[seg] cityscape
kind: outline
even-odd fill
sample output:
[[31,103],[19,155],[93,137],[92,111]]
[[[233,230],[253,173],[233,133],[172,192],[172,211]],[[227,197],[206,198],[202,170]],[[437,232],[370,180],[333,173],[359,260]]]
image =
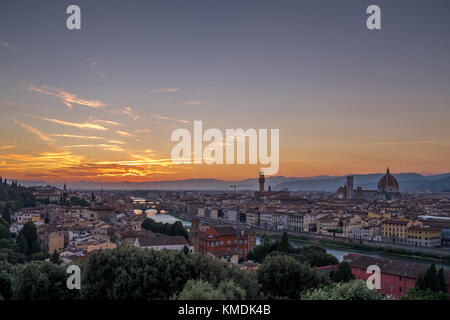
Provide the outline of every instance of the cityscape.
[[[342,178],[345,185],[332,192],[290,191],[272,191],[263,173],[258,176],[258,191],[242,190],[236,185],[231,185],[229,191],[101,191],[71,190],[65,183],[63,188],[52,186],[21,187],[18,181],[2,179],[1,189],[2,201],[2,244],[3,270],[15,269],[13,265],[24,264],[40,273],[38,261],[45,261],[61,268],[76,264],[87,270],[104,258],[103,264],[110,263],[120,254],[133,254],[150,250],[157,256],[161,253],[170,265],[170,255],[197,260],[212,272],[221,266],[233,266],[234,272],[250,278],[254,287],[248,288],[249,283],[235,283],[233,274],[215,285],[194,278],[168,292],[161,290],[157,296],[135,295],[135,289],[113,293],[119,279],[113,279],[101,289],[107,299],[115,299],[117,294],[125,299],[159,298],[188,299],[223,299],[273,299],[284,297],[291,299],[326,299],[339,294],[331,289],[342,288],[361,295],[358,299],[445,299],[450,289],[450,192],[402,192],[398,181],[388,168],[373,190],[365,190],[354,184],[353,175]],[[31,289],[15,288],[16,282],[3,271],[2,298],[36,299]],[[74,293],[64,288],[58,289],[70,297],[86,294],[86,298],[95,298],[99,292],[84,291],[84,282],[94,281],[88,288],[98,285],[89,273],[81,278],[81,293]],[[365,286],[369,275],[367,268],[374,265],[380,266],[380,288],[370,290]],[[294,277],[307,277],[311,282],[293,287],[276,285],[271,278],[278,272],[290,282],[300,281]],[[423,279],[431,270],[443,286],[436,288],[425,287]],[[298,275],[292,275],[296,267],[306,268]],[[232,286],[226,293],[220,291],[221,286]],[[24,269],[19,268],[14,276],[20,277]],[[278,263],[285,264],[285,269],[277,270]],[[166,264],[160,272],[169,272]],[[122,267],[129,272],[127,262]],[[128,278],[136,275],[127,273]]]
[[60,318],[75,309],[85,313],[79,317],[95,316],[83,307],[92,304],[101,317],[121,311],[126,318],[144,307],[144,314],[191,319],[242,317],[278,318],[283,310],[296,314],[310,308],[327,318],[339,313],[347,315],[355,304],[367,303],[367,312],[377,305],[418,307],[414,301],[433,301],[433,307],[445,307],[450,299],[450,27],[449,0],[363,0],[231,0],[71,1],[1,0],[0,5],[0,308],[11,306],[15,312],[43,310]]

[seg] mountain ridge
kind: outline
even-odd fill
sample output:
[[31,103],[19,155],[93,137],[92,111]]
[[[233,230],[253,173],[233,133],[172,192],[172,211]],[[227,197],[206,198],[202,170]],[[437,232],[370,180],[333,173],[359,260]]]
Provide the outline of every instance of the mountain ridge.
[[[258,190],[258,178],[251,178],[231,181],[218,179],[198,178],[199,179],[167,180],[151,182],[96,182],[84,181],[67,183],[68,189],[79,190],[96,190],[100,189],[111,190],[210,190],[218,191],[227,190],[232,190],[231,186],[237,186],[237,190]],[[278,190],[287,189],[291,191],[334,191],[339,187],[344,185],[346,176],[322,176],[304,177],[286,177],[282,176],[266,177],[266,190],[270,185],[273,191]],[[450,173],[446,173],[426,176],[412,172],[406,173],[393,174],[397,179],[399,183],[401,191],[423,191],[427,190],[438,191],[446,191],[450,190]],[[369,174],[353,174],[355,188],[359,186],[363,188],[372,190],[376,189],[378,181],[385,173],[371,173]],[[18,183],[25,187],[50,185],[58,187],[62,187],[63,183],[51,183],[39,180],[38,181],[18,180]]]

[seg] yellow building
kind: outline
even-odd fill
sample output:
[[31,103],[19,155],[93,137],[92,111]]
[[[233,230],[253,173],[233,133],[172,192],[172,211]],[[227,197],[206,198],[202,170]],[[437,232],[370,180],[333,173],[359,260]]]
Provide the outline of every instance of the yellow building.
[[413,226],[407,229],[407,243],[411,245],[430,247],[433,247],[441,245],[441,230],[438,228],[418,226]]
[[49,253],[52,253],[56,251],[58,252],[64,249],[64,232],[62,231],[54,231],[56,232],[52,232],[48,235],[47,248],[46,248]]
[[412,226],[412,222],[407,220],[384,220],[381,226],[382,240],[385,241],[394,242],[407,243],[407,227]]

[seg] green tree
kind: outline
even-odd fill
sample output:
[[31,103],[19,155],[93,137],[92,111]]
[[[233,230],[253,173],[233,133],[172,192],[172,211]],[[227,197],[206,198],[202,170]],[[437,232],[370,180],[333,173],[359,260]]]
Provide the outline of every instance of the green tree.
[[1,296],[6,300],[7,300],[11,299],[12,295],[13,288],[12,287],[12,282],[13,280],[11,276],[6,272],[1,270],[0,275],[0,296]]
[[20,300],[71,300],[79,297],[79,290],[69,290],[66,285],[67,277],[66,268],[62,266],[57,266],[49,262],[31,262],[21,266],[13,281],[13,299]]
[[3,225],[0,224],[0,239],[5,239],[9,241],[12,238],[10,230]]
[[444,269],[441,267],[438,273],[438,288],[440,292],[447,292],[447,288],[445,280]]
[[1,217],[0,218],[0,226],[3,226],[8,229],[10,228],[10,223],[9,223],[4,219]]
[[348,282],[351,280],[355,279],[355,278],[352,272],[351,265],[346,262],[341,262],[338,266],[337,270],[330,273],[330,277],[333,282]]
[[303,291],[309,288],[316,287],[319,283],[319,279],[314,271],[311,270],[309,266],[298,262],[293,258],[286,255],[275,255],[273,256],[268,256],[260,267],[257,272],[257,277],[263,292],[270,297],[277,298],[283,298],[298,299]]
[[221,281],[232,280],[246,292],[246,296],[250,299],[255,299],[259,297],[259,287],[255,275],[249,271],[241,270],[236,266],[230,266],[224,262],[211,259],[205,255],[191,254],[187,256],[180,251],[154,250],[144,250],[127,247],[120,247],[113,250],[100,250],[95,252],[84,261],[82,267],[82,295],[84,299],[109,300],[123,299],[132,300],[167,299],[182,291],[188,280],[204,280],[216,288]]
[[222,293],[222,292],[214,288],[212,285],[205,281],[201,280],[188,280],[185,285],[183,289],[179,294],[175,296],[175,299],[180,300],[225,300],[225,298]]
[[284,232],[282,236],[281,241],[278,243],[277,250],[281,252],[288,253],[289,253],[291,247],[289,243],[287,232]]
[[11,224],[11,212],[8,206],[6,205],[4,208],[2,215],[2,218],[9,224]]
[[221,281],[217,288],[218,291],[221,292],[225,300],[245,300],[246,298],[246,293],[244,289],[243,289],[232,280]]
[[301,297],[302,300],[379,300],[383,298],[379,295],[375,289],[368,289],[366,283],[360,280],[352,280],[348,282],[331,285],[326,287],[307,291],[302,294]]
[[430,289],[422,290],[416,287],[412,288],[409,288],[406,295],[402,296],[401,299],[404,300],[447,300],[449,296],[445,293],[441,291],[437,292],[434,292]]
[[[39,251],[39,246],[37,230],[34,224],[30,221],[23,226],[23,227],[18,236],[18,240],[20,248],[25,255],[30,255]],[[23,239],[27,240],[25,241],[21,240]]]
[[58,252],[55,250],[51,256],[50,259],[51,262],[55,264],[59,265],[63,262],[62,261]]
[[427,291],[428,288],[433,292],[437,292],[441,291],[446,292],[446,288],[444,274],[443,270],[438,273],[434,264],[432,264],[424,273],[419,276],[416,282],[415,287],[416,288],[423,291]]

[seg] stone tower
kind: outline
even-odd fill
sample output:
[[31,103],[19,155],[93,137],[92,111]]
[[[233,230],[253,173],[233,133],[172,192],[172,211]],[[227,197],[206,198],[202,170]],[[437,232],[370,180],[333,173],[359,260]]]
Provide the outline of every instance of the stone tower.
[[262,193],[266,190],[264,189],[265,179],[264,174],[261,170],[259,178],[259,192]]

